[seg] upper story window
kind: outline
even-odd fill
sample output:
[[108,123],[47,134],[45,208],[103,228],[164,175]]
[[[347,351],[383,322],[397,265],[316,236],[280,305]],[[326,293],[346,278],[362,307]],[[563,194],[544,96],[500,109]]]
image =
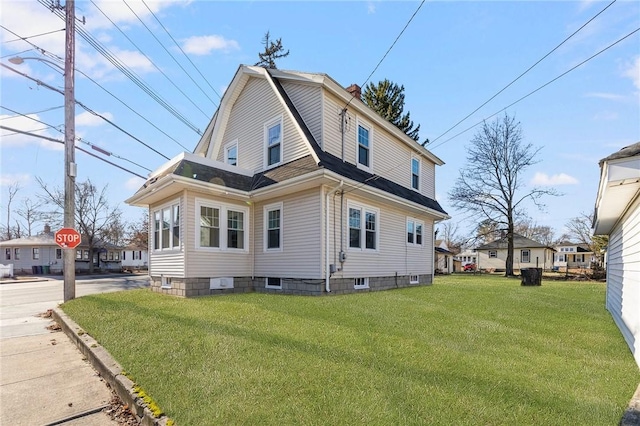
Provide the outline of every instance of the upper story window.
[[349,248],[371,250],[377,250],[378,245],[379,225],[379,210],[368,207],[353,205],[349,205],[348,211],[349,217]]
[[224,148],[224,162],[230,165],[237,166],[238,160],[238,143],[236,139],[235,141],[228,143]]
[[418,190],[420,189],[420,160],[417,158],[413,157],[411,160],[411,185],[413,189]]
[[356,144],[357,150],[356,154],[358,167],[370,170],[372,166],[372,147],[373,135],[372,128],[358,120],[357,121],[357,127]]
[[264,207],[264,236],[265,244],[264,249],[270,251],[274,250],[278,251],[282,250],[282,203],[276,204]]
[[178,203],[165,206],[153,212],[154,224],[153,231],[153,246],[154,250],[173,249],[179,249],[180,245],[180,207]]
[[197,248],[218,249],[222,250],[235,249],[246,251],[248,244],[247,220],[248,216],[248,209],[236,206],[220,204],[216,204],[206,200],[198,200],[196,203],[196,210],[199,215],[198,226],[196,230],[197,234]]
[[265,136],[265,163],[267,167],[275,166],[282,162],[282,132],[283,122],[282,115],[265,124],[264,128]]
[[423,245],[423,223],[418,221],[414,219],[407,219],[407,244],[418,245]]

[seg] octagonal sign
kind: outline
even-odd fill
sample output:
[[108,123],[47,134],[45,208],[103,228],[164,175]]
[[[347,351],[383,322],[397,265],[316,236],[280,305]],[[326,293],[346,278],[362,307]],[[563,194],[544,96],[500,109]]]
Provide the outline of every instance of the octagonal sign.
[[80,244],[81,240],[81,235],[75,229],[71,228],[63,228],[55,232],[55,242],[62,248],[67,248],[71,249],[76,248]]

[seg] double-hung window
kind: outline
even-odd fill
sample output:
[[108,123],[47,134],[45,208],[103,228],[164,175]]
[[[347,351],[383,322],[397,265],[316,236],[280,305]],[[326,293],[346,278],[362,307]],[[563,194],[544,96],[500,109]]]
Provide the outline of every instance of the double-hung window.
[[62,249],[56,249],[56,260],[61,260],[62,258]]
[[420,188],[420,160],[417,158],[413,157],[411,160],[411,183],[412,189],[419,190]]
[[236,139],[235,141],[228,143],[224,148],[224,156],[225,154],[224,161],[225,163],[230,165],[237,166],[238,160],[238,143]]
[[368,126],[358,121],[357,126],[357,133],[356,137],[357,139],[356,143],[357,149],[357,166],[361,168],[371,169],[372,157],[371,153],[372,145],[372,129]]
[[5,260],[11,260],[11,248],[6,248],[5,251]]
[[349,237],[349,248],[356,249],[377,250],[378,246],[379,224],[379,210],[367,207],[355,205],[349,205],[348,209]]
[[20,248],[15,248],[14,251],[14,260],[20,260]]
[[409,218],[407,221],[407,238],[406,240],[407,244],[416,245],[423,245],[423,223],[414,219]]
[[41,257],[40,256],[39,248],[32,248],[32,258],[33,260],[37,260]]
[[264,208],[264,235],[265,245],[264,247],[265,251],[282,251],[282,203],[266,206]]
[[265,158],[266,167],[271,167],[280,164],[282,161],[282,134],[283,122],[282,115],[265,124],[264,128],[265,138]]
[[522,250],[521,251],[521,263],[530,263],[530,250],[526,249]]
[[247,227],[248,209],[243,207],[214,203],[204,200],[196,200],[196,210],[199,216],[197,231],[197,248],[206,249],[217,249],[221,250],[236,249],[246,251],[248,240]]
[[154,250],[179,249],[180,245],[180,208],[179,203],[169,205],[165,206],[153,212],[154,223],[153,234],[153,246]]

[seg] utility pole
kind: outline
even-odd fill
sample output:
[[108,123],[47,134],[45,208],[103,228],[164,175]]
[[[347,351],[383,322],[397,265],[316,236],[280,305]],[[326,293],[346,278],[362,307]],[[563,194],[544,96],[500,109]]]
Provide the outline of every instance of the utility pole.
[[[64,216],[63,223],[64,228],[70,228],[75,229],[75,180],[77,173],[77,166],[75,162],[75,95],[74,84],[75,40],[75,5],[74,0],[67,0],[65,5],[66,17],[64,93],[65,105],[65,139],[64,143],[65,159],[65,170],[64,185],[65,189],[64,200]],[[63,248],[64,258],[64,302],[75,298],[75,248]]]

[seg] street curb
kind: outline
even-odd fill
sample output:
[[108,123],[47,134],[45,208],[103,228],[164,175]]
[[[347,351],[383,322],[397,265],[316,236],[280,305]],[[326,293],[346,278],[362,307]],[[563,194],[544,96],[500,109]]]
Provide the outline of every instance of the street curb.
[[620,426],[640,426],[640,384],[634,394],[620,422]]
[[99,343],[85,332],[69,317],[58,307],[52,309],[52,317],[90,363],[99,374],[138,418],[143,426],[166,426],[169,419],[164,415],[156,419],[146,404],[133,390],[134,384],[129,378],[122,374],[123,369]]

